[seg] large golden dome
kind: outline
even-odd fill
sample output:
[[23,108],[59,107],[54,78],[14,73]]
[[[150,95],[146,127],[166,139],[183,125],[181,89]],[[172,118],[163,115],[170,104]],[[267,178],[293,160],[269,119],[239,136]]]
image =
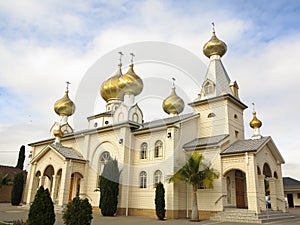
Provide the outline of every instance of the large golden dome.
[[227,47],[225,43],[217,38],[215,34],[215,32],[213,29],[213,33],[211,38],[203,47],[203,51],[204,55],[208,57],[209,58],[213,55],[219,55],[221,57],[226,53],[227,49]]
[[122,75],[119,80],[119,85],[122,89],[122,92],[125,94],[132,94],[136,96],[140,94],[142,92],[143,88],[143,82],[141,78],[134,72],[133,68],[133,64],[131,64],[126,74]]
[[256,128],[260,128],[262,126],[262,122],[256,117],[256,112],[253,112],[253,119],[249,122],[251,123],[249,123],[251,128],[255,129]]
[[164,100],[162,104],[163,108],[164,111],[169,114],[180,114],[184,109],[184,101],[177,95],[175,91],[175,87],[173,87],[170,95]]
[[102,97],[106,102],[112,100],[123,100],[124,94],[121,89],[122,89],[120,86],[120,78],[122,75],[121,66],[123,65],[119,63],[117,73],[113,76],[104,81],[101,86],[101,90],[100,92]]
[[55,112],[60,116],[71,116],[75,111],[75,105],[70,99],[68,95],[68,89],[65,93],[65,95],[60,99],[55,102],[54,107]]

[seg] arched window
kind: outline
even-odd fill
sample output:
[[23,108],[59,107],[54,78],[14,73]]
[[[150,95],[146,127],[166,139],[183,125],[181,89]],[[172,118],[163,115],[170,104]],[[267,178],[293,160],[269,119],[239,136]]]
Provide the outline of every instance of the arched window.
[[146,188],[147,184],[147,173],[144,171],[143,170],[140,174],[140,188]]
[[204,92],[206,96],[214,93],[214,83],[208,80],[207,80],[203,87],[204,87]]
[[272,173],[270,167],[266,162],[263,167],[263,174],[267,177],[271,178],[272,177]]
[[138,114],[136,113],[135,112],[132,116],[132,121],[136,122],[137,124],[138,122]]
[[159,182],[162,182],[162,172],[160,170],[156,170],[154,174],[154,186],[156,187]]
[[104,151],[101,155],[99,161],[104,163],[111,159],[110,153],[108,151]]
[[154,156],[155,158],[162,157],[163,148],[163,144],[162,141],[158,140],[157,142],[156,140],[155,147],[155,151]]
[[140,158],[143,159],[147,159],[147,143],[143,142],[145,143],[142,143],[141,148],[141,153]]

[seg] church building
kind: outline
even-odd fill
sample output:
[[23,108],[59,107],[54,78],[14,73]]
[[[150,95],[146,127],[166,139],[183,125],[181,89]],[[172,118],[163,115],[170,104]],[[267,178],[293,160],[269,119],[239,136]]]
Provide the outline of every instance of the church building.
[[[102,98],[106,101],[106,111],[87,117],[87,130],[74,131],[67,119],[75,113],[75,103],[71,101],[68,95],[68,86],[63,97],[54,104],[54,110],[59,116],[59,122],[55,122],[50,131],[50,137],[29,144],[32,150],[24,200],[28,204],[32,203],[38,187],[42,185],[49,190],[56,208],[62,208],[76,196],[88,198],[93,207],[99,207],[100,194],[98,190],[99,177],[107,160],[117,159],[121,172],[118,211],[118,215],[143,215],[155,217],[155,187],[158,182],[162,182],[165,188],[166,218],[183,218],[188,217],[192,208],[192,187],[184,182],[170,183],[169,179],[177,170],[183,166],[190,154],[196,151],[202,154],[206,162],[219,173],[219,177],[214,180],[212,189],[199,188],[197,193],[200,218],[207,218],[228,208],[242,208],[258,214],[266,210],[266,194],[270,199],[272,211],[285,211],[281,164],[285,161],[270,136],[261,136],[260,129],[262,123],[257,116],[253,105],[253,120],[249,121],[254,136],[245,139],[243,112],[248,106],[240,100],[238,83],[230,79],[221,60],[227,49],[226,44],[217,37],[213,28],[212,37],[203,47],[203,53],[209,60],[206,74],[200,92],[195,94],[195,100],[187,104],[177,95],[175,84],[170,89],[170,93],[162,103],[163,110],[169,115],[164,118],[144,123],[144,113],[135,100],[135,96],[139,95],[143,90],[143,79],[136,74],[133,62],[125,73],[120,62],[115,74],[104,81],[98,80]],[[181,114],[185,107],[192,107],[193,113]]]

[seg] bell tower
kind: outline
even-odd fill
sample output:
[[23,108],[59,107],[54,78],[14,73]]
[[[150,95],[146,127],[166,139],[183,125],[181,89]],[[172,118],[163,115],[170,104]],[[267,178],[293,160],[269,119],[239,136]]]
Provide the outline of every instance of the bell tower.
[[207,137],[225,134],[229,134],[231,141],[242,139],[244,139],[244,126],[243,111],[248,107],[239,100],[239,88],[236,81],[231,81],[222,63],[221,59],[225,54],[227,50],[227,45],[222,41],[217,38],[214,26],[213,24],[211,39],[204,45],[203,50],[204,55],[208,57],[210,61],[201,90],[196,99],[192,103],[188,104],[193,107],[194,111],[200,113],[200,126],[199,131],[200,137]]

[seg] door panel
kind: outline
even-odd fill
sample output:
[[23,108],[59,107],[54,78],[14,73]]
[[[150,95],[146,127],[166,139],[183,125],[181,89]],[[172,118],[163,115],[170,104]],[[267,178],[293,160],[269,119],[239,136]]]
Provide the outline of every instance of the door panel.
[[239,208],[245,208],[245,193],[244,189],[245,191],[244,179],[236,178],[236,207]]

